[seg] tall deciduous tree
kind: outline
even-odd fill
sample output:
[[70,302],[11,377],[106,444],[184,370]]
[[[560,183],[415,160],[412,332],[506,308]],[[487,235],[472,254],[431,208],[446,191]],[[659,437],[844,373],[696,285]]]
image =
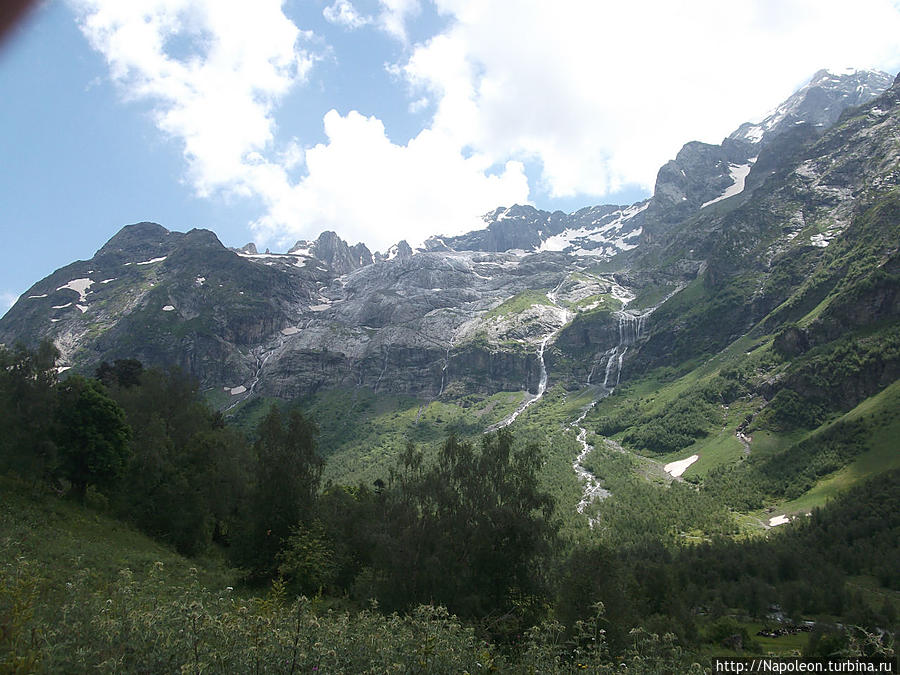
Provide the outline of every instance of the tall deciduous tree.
[[75,495],[83,501],[88,485],[103,487],[111,484],[119,477],[125,465],[129,451],[128,443],[131,433],[123,411],[116,402],[107,395],[99,381],[87,379],[79,375],[73,375],[58,385],[58,405],[56,415],[56,440],[60,457],[60,469],[62,476],[70,481]]
[[274,405],[258,427],[258,437],[254,447],[256,458],[255,482],[250,497],[244,532],[235,549],[238,562],[246,567],[254,577],[265,578],[273,575],[276,569],[275,558],[296,526],[310,523],[313,515],[321,477],[323,463],[316,451],[316,427],[299,409],[293,408],[284,414]]
[[126,412],[127,421],[133,430],[132,453],[115,503],[120,513],[150,534],[166,541],[183,553],[196,554],[206,549],[212,540],[227,541],[246,495],[253,469],[249,443],[241,432],[225,426],[220,414],[210,409],[199,394],[197,381],[179,370],[144,369],[138,361],[117,360],[113,366],[101,364],[96,373],[108,381],[111,394]]
[[436,464],[423,468],[421,457],[410,448],[405,453],[401,467],[394,473],[389,496],[390,505],[386,522],[387,536],[378,563],[386,573],[386,600],[393,605],[433,601],[446,605],[452,612],[467,616],[514,615],[544,593],[544,568],[557,528],[552,520],[553,499],[539,488],[537,474],[541,464],[541,451],[536,444],[516,444],[507,429],[484,437],[479,448],[452,435],[442,446]]

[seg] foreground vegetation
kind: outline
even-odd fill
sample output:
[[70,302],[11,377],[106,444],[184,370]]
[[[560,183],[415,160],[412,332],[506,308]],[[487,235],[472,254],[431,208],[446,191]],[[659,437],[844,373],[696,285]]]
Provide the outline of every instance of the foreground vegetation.
[[[705,669],[710,654],[802,651],[814,655],[891,653],[897,627],[900,560],[900,472],[884,474],[845,493],[825,509],[761,538],[742,540],[738,521],[720,494],[685,483],[657,485],[641,476],[638,456],[600,448],[592,461],[614,496],[596,506],[597,529],[567,527],[555,502],[564,489],[546,477],[572,469],[554,443],[571,449],[573,431],[562,424],[586,401],[554,391],[521,417],[519,437],[506,430],[472,438],[448,428],[398,448],[381,478],[356,484],[325,483],[316,427],[299,408],[271,406],[240,430],[206,406],[194,383],[179,373],[148,370],[132,360],[102,365],[95,378],[56,378],[53,349],[0,351],[0,430],[3,434],[0,528],[0,669],[19,671],[374,672],[566,672],[570,671],[685,672]],[[754,634],[779,625],[777,613],[816,623],[812,631],[782,642]]]

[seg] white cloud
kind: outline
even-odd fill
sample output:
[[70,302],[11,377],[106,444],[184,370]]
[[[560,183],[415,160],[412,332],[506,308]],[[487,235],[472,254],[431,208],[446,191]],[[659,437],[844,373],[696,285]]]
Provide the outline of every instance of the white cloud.
[[[323,119],[328,142],[308,149],[304,157],[309,174],[294,186],[282,175],[278,180],[280,189],[266,191],[269,213],[255,224],[255,230],[265,238],[279,238],[282,244],[291,243],[291,238],[308,238],[325,229],[337,229],[342,236],[352,242],[363,241],[378,250],[383,250],[403,237],[415,246],[434,233],[460,233],[483,225],[477,216],[501,204],[527,201],[528,187],[522,164],[511,161],[489,175],[490,162],[481,155],[463,156],[455,142],[438,132],[425,130],[405,145],[394,144],[387,138],[383,124],[378,119],[351,112],[344,117],[332,109]],[[276,181],[275,175],[270,174],[260,179],[272,186]]]
[[785,0],[736,3],[711,0],[677,3],[646,0],[618,3],[559,0],[553,3],[516,0],[435,0],[438,10],[452,18],[448,30],[416,48],[402,69],[418,95],[427,94],[438,104],[433,128],[495,161],[518,157],[541,161],[545,186],[552,196],[602,195],[632,181],[651,188],[657,168],[690,139],[717,142],[749,117],[757,117],[791,93],[820,67],[854,65],[860,67],[900,65],[900,14],[890,0],[859,0],[850,11],[844,0]]
[[356,29],[371,23],[371,18],[360,15],[352,3],[348,0],[336,0],[333,4],[326,7],[323,11],[324,18],[331,23],[344,26],[352,30]]
[[271,144],[275,129],[274,110],[276,103],[309,73],[315,57],[299,45],[305,35],[282,13],[280,0],[259,0],[253,3],[216,0],[144,0],[140,2],[122,2],[118,0],[72,0],[80,12],[82,30],[94,48],[106,57],[113,77],[132,98],[153,101],[158,128],[184,142],[184,154],[193,186],[205,197],[222,188],[249,195],[253,191],[246,179],[248,163]]
[[323,15],[330,23],[354,30],[366,25],[374,25],[403,43],[407,43],[408,39],[406,27],[407,21],[421,12],[421,0],[377,0],[377,9],[373,16],[361,14],[350,0],[334,0],[333,4],[326,7],[323,11]]
[[381,11],[377,22],[381,28],[403,42],[407,41],[406,23],[408,19],[417,15],[421,10],[421,0],[379,0]]
[[[249,4],[216,0],[147,0],[125,3],[114,0],[78,0],[83,31],[95,48],[106,56],[113,76],[132,98],[153,102],[159,129],[182,141],[191,182],[201,197],[223,190],[261,199],[267,212],[251,226],[262,237],[284,243],[292,238],[311,237],[324,229],[334,229],[347,239],[363,241],[380,250],[405,237],[414,245],[436,231],[457,232],[479,225],[478,215],[502,203],[528,200],[528,186],[521,163],[500,161],[501,171],[480,154],[467,155],[444,134],[425,129],[406,145],[392,144],[379,120],[352,112],[343,117],[333,110],[323,118],[329,143],[307,148],[296,138],[284,149],[274,148],[275,108],[281,97],[305,78],[316,58],[299,46],[303,33],[282,13],[279,0]],[[418,0],[380,0],[379,27],[405,40],[404,20],[419,10]],[[339,0],[327,8],[325,17],[347,26],[367,21],[347,2]],[[293,183],[288,172],[304,165],[308,175]]]

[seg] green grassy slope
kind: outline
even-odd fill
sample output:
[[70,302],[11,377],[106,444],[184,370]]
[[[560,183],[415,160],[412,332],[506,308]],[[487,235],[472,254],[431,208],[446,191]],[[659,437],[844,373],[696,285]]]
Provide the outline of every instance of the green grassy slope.
[[234,575],[217,558],[187,559],[118,520],[92,509],[35,489],[8,478],[0,477],[0,561],[8,569],[18,558],[27,563],[40,581],[39,586],[41,605],[57,604],[66,593],[66,585],[79,575],[89,574],[92,585],[102,587],[114,582],[122,569],[129,568],[137,578],[143,578],[160,563],[164,565],[171,580],[182,583],[193,575],[192,568],[196,569],[203,583],[212,587],[223,587],[234,583]]

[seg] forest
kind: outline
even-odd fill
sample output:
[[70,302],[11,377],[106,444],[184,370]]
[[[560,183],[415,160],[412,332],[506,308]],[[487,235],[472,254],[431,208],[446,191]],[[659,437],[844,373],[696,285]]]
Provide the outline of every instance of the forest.
[[[681,482],[663,491],[634,483],[616,512],[600,505],[603,534],[578,537],[562,525],[556,497],[539,480],[546,454],[537,439],[504,429],[477,437],[449,433],[433,454],[410,442],[397,451],[395,463],[370,484],[345,485],[322,481],[324,463],[314,420],[296,404],[273,405],[250,432],[235,426],[205,401],[195,381],[178,370],[146,368],[132,359],[100,364],[93,377],[57,374],[55,348],[47,342],[36,349],[0,349],[0,460],[5,505],[0,520],[0,671],[319,672],[562,672],[590,669],[602,672],[703,672],[714,653],[766,654],[772,643],[759,635],[790,628],[810,634],[797,651],[809,656],[894,656],[900,567],[900,472],[887,473],[845,493],[792,526],[751,538],[739,537],[713,519],[699,542],[670,536],[680,517],[694,523],[700,509],[717,514],[802,476],[791,466],[763,465],[752,472],[722,469],[705,491]],[[191,565],[182,575],[177,564],[148,559],[109,574],[67,563],[24,554],[35,545],[27,514],[61,507],[139,531]],[[704,429],[707,406],[741,391],[740,374],[730,374],[693,393],[667,414],[684,422],[668,439],[676,449]],[[807,448],[804,464],[826,461],[830,451],[852,452],[854,428],[838,428]],[[599,433],[630,428],[641,412],[633,409],[599,421]],[[612,485],[631,479],[599,454],[593,459]],[[226,587],[203,579],[212,566],[234,582]],[[636,427],[634,443],[649,442],[651,426]],[[785,393],[770,414],[786,414],[792,403]]]

